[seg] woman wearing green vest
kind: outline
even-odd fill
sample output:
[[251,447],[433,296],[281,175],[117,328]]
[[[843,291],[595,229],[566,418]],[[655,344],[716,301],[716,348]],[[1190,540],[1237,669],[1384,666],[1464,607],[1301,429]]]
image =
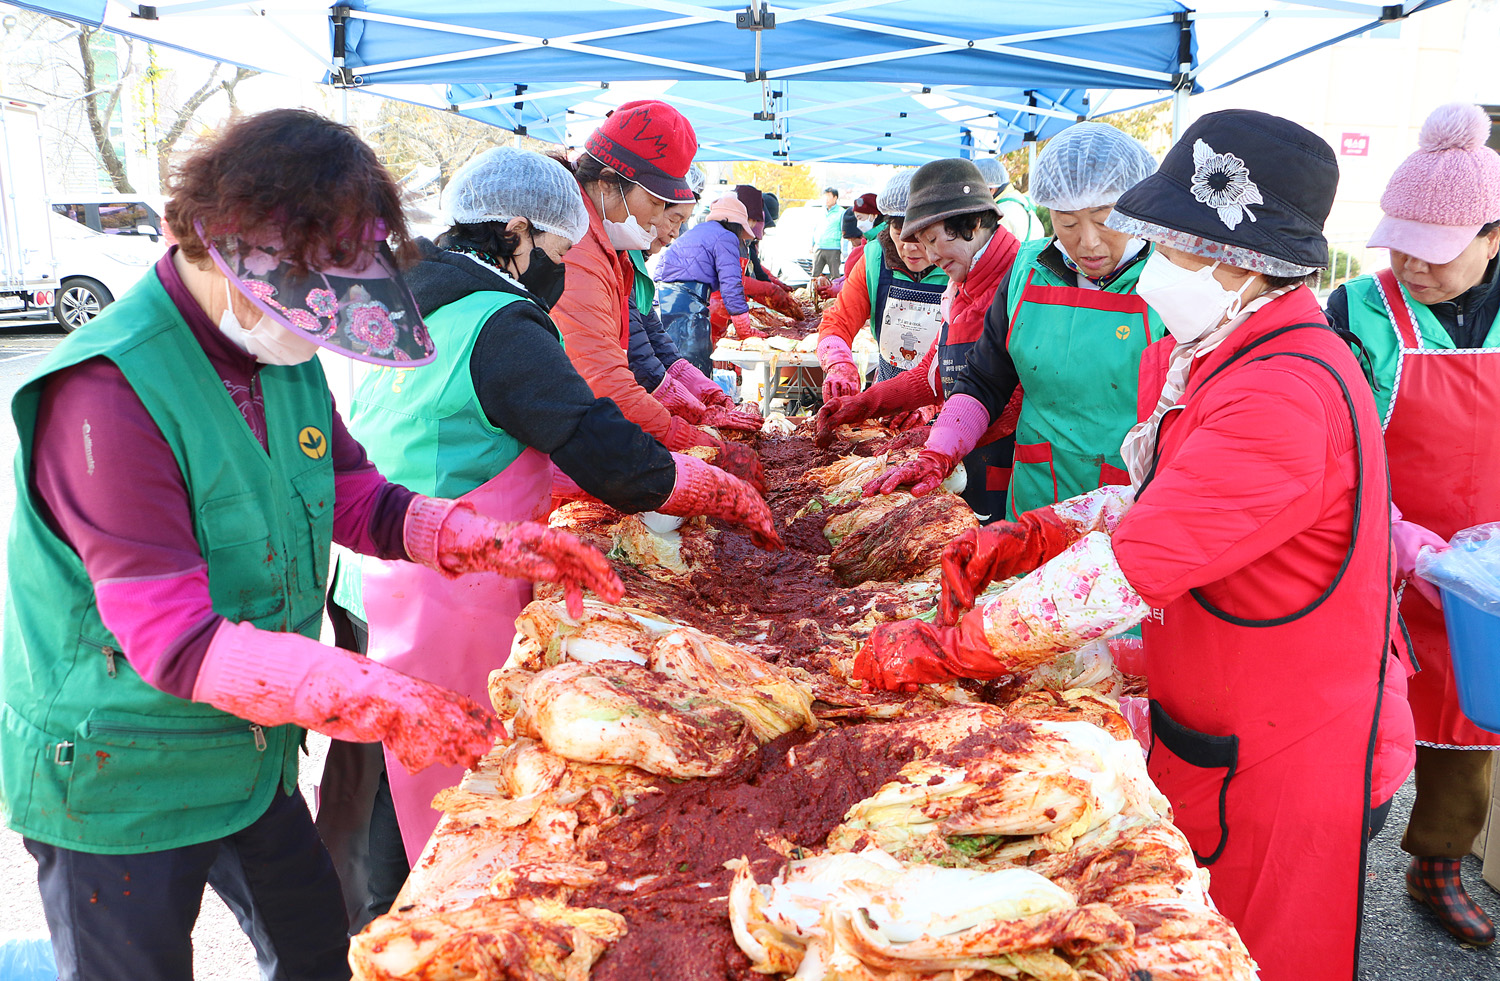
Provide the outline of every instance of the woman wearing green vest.
[[385,240],[411,251],[395,183],[353,131],[307,111],[279,110],[237,120],[174,173],[166,218],[178,242],[146,277],[87,327],[65,338],[18,392],[11,407],[20,439],[0,682],[0,811],[38,862],[38,880],[62,979],[187,980],[192,976],[191,932],[206,882],[214,886],[249,932],[267,978],[348,979],[346,923],[335,873],[297,789],[297,753],[305,726],[344,740],[387,742],[405,767],[474,762],[503,730],[480,702],[317,642],[331,543],[457,575],[493,570],[621,596],[622,588],[599,553],[541,525],[500,523],[463,502],[424,496],[385,480],[342,426],[315,354],[322,348],[372,363],[420,365],[433,357],[432,345]]
[[1135,421],[1139,363],[1146,345],[1162,336],[1160,321],[1134,290],[1150,246],[1104,225],[1120,195],[1156,170],[1155,160],[1139,142],[1109,125],[1081,122],[1048,141],[1032,181],[1033,195],[1051,213],[1055,238],[1022,244],[1008,279],[994,295],[981,336],[934,426],[925,451],[894,484],[889,477],[881,488],[887,493],[901,483],[917,483],[914,492],[927,493],[943,479],[1023,389],[1006,513],[1009,517],[1107,485],[1128,483],[1119,445]]
[[[779,547],[769,508],[749,484],[693,456],[672,453],[623,415],[612,399],[596,397],[571,363],[548,311],[564,288],[562,256],[588,230],[588,215],[574,178],[561,163],[535,152],[495,147],[467,162],[445,188],[444,210],[456,223],[436,244],[421,242],[422,260],[409,271],[413,292],[439,351],[432,366],[414,370],[371,368],[356,380],[348,423],[382,471],[419,491],[461,498],[520,520],[545,520],[555,494],[592,496],[622,511],[722,518],[748,531],[762,547]],[[531,599],[531,583],[500,575],[452,581],[402,563],[365,560],[358,575],[341,563],[334,599],[367,625],[369,657],[470,696],[485,699],[488,674],[507,659],[515,618]],[[462,771],[439,768],[409,775],[390,765],[391,747],[387,747],[387,774],[407,858],[414,861],[441,816],[430,806],[434,794],[456,782]]]
[[[859,393],[863,380],[853,360],[852,345],[859,331],[867,326],[880,349],[875,381],[885,381],[915,367],[936,340],[942,323],[940,301],[949,277],[930,260],[920,242],[899,239],[905,219],[913,170],[902,170],[889,179],[878,195],[876,207],[888,219],[854,264],[843,288],[819,324],[818,358],[825,374],[822,389],[824,400]],[[902,414],[924,422],[932,417],[917,411]]]
[[1463,528],[1500,519],[1500,433],[1491,414],[1500,397],[1500,158],[1486,143],[1491,123],[1479,106],[1452,103],[1435,111],[1420,131],[1418,149],[1395,171],[1380,202],[1385,215],[1368,245],[1391,250],[1389,269],[1341,285],[1329,297],[1327,315],[1334,328],[1350,331],[1370,363],[1389,463],[1393,503],[1401,510],[1392,527],[1398,576],[1407,583],[1399,607],[1420,671],[1410,680],[1410,701],[1416,727],[1416,795],[1401,847],[1413,856],[1407,875],[1408,893],[1432,910],[1444,928],[1466,944],[1489,945],[1497,937],[1491,918],[1465,893],[1459,865],[1490,811],[1492,760],[1500,735],[1477,727],[1461,710],[1437,591],[1413,573],[1421,547],[1447,548],[1447,539]]

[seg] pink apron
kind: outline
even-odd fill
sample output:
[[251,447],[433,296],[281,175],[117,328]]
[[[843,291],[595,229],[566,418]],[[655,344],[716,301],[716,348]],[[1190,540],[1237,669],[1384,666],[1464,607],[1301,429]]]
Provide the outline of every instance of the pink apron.
[[[488,706],[487,680],[491,671],[502,666],[509,655],[515,619],[532,597],[532,583],[489,573],[471,574],[453,580],[415,563],[364,559],[363,596],[369,631],[369,657],[393,668],[459,692]],[[551,504],[552,469],[549,457],[529,447],[498,475],[462,497],[484,514],[502,521],[544,520]],[[437,792],[457,785],[464,773],[460,767],[432,765],[413,776],[387,750],[385,755],[389,781],[408,861],[414,864],[442,815],[429,805]]]

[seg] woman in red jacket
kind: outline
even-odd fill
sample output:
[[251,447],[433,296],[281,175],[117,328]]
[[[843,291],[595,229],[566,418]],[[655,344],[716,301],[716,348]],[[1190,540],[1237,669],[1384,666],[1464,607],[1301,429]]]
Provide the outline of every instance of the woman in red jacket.
[[[1028,571],[1064,553],[1069,573],[1084,578],[1094,603],[1023,612],[1066,648],[1143,620],[1152,737],[1149,768],[1200,862],[1211,870],[1211,894],[1260,965],[1262,981],[1351,981],[1357,968],[1365,841],[1383,817],[1369,803],[1385,804],[1408,773],[1414,753],[1404,668],[1392,655],[1393,593],[1386,461],[1373,399],[1350,349],[1328,328],[1306,279],[1327,263],[1323,226],[1337,185],[1337,163],[1327,143],[1298,125],[1262,113],[1234,110],[1206,115],[1190,128],[1155,173],[1120,197],[1108,225],[1157,244],[1137,287],[1172,335],[1149,348],[1142,364],[1142,419],[1122,447],[1133,488],[1106,488],[961,536],[944,555],[945,628],[912,621],[878,627],[855,665],[855,674],[888,689],[954,677],[996,677],[1009,672],[1018,635],[996,600],[965,614],[982,585]],[[1111,624],[1098,623],[1098,594],[1113,590],[1121,613]]]

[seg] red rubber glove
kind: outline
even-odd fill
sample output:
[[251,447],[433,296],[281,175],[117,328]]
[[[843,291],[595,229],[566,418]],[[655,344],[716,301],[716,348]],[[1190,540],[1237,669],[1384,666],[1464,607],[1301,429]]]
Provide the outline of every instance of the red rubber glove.
[[857,395],[840,397],[825,402],[817,417],[817,444],[825,447],[833,442],[836,426],[885,416],[937,403],[937,396],[929,386],[925,375],[914,370],[905,372],[895,378],[876,383]]
[[452,578],[476,572],[492,572],[515,578],[558,583],[564,587],[568,612],[575,617],[583,615],[582,590],[589,589],[611,603],[624,597],[624,587],[603,554],[569,534],[532,522],[500,522],[478,513],[468,501],[439,499],[416,495],[408,508],[403,534],[407,553],[412,560]]
[[1096,529],[1111,533],[1134,499],[1129,487],[1107,485],[1093,491],[1021,514],[1015,522],[997,522],[961,535],[945,548],[942,560],[942,589],[939,613],[941,623],[952,623],[974,604],[976,595],[992,582],[1029,573]]
[[667,501],[657,509],[659,513],[684,517],[702,515],[723,519],[748,530],[755,546],[767,550],[780,550],[784,547],[777,534],[769,508],[760,495],[746,482],[695,457],[683,454],[673,454],[677,467],[676,483]]
[[660,439],[661,443],[673,452],[681,452],[693,446],[706,446],[717,448],[723,443],[716,437],[688,423],[679,417],[674,416],[670,419],[667,433]]
[[762,338],[770,336],[757,327],[752,316],[748,313],[731,315],[730,320],[736,335],[740,340],[758,337]]
[[837,398],[859,394],[863,380],[854,364],[847,362],[836,362],[825,369],[825,375],[822,385],[822,394],[825,402]]
[[976,614],[961,619],[955,627],[938,626],[918,620],[907,620],[877,625],[855,659],[852,676],[882,690],[913,692],[921,684],[937,683],[960,678],[993,679],[1012,673],[1011,666],[993,653],[985,639],[982,615]]
[[910,493],[915,497],[925,496],[938,488],[956,466],[957,461],[950,456],[925,448],[916,458],[900,466],[885,472],[865,484],[862,490],[862,496],[867,497],[893,493],[902,486],[911,485]]
[[706,408],[705,404],[676,379],[667,374],[656,388],[650,393],[672,416],[680,418],[691,424],[700,425]]
[[705,408],[698,422],[701,425],[721,429],[727,429],[748,432],[758,432],[764,424],[763,418],[756,412],[736,408],[732,409],[716,405]]
[[296,724],[348,742],[384,742],[410,773],[434,763],[472,767],[505,731],[491,711],[458,693],[411,676],[354,653],[333,648],[297,634],[270,631],[225,620],[215,632],[199,668],[192,698],[261,725]]
[[921,427],[932,421],[938,415],[938,406],[933,405],[899,413],[891,417],[888,422],[891,428],[899,432]]
[[710,463],[749,484],[757,494],[764,495],[766,491],[765,473],[758,455],[749,447],[737,443],[721,442],[718,454]]

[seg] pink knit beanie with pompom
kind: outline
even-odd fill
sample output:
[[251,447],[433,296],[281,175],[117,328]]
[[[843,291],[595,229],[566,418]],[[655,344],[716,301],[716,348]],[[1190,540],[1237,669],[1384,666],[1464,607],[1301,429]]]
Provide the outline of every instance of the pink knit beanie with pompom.
[[1478,106],[1455,102],[1438,108],[1427,118],[1419,134],[1419,148],[1398,167],[1388,183],[1380,203],[1385,214],[1368,243],[1371,248],[1389,248],[1433,264],[1450,263],[1467,247],[1484,224],[1500,219],[1500,155],[1485,145],[1490,131],[1490,120]]

